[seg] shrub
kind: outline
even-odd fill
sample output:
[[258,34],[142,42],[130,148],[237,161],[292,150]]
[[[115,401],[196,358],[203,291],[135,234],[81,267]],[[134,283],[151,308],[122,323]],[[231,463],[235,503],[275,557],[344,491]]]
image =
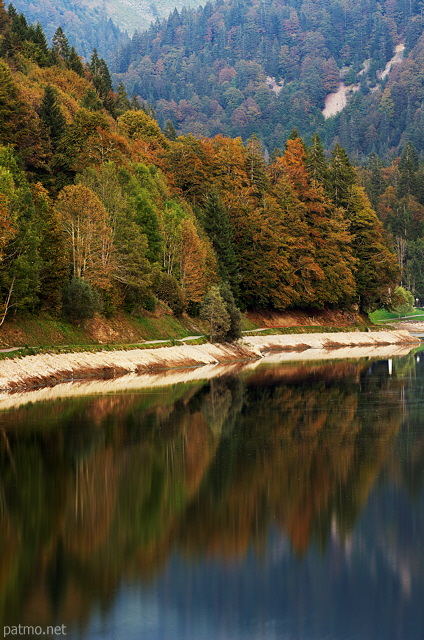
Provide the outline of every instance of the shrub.
[[231,325],[230,316],[227,310],[227,306],[221,294],[218,286],[212,286],[206,295],[201,310],[201,317],[209,323],[210,329],[210,338],[211,342],[222,342],[226,340]]
[[155,278],[154,285],[154,290],[158,298],[167,304],[171,309],[175,315],[179,316],[186,310],[186,304],[184,294],[175,277],[170,274],[164,273],[158,273]]
[[99,310],[101,306],[100,302],[100,298],[97,292],[91,287],[89,283],[82,279],[78,278],[74,278],[64,287],[62,295],[62,309],[63,313],[67,319],[74,323],[85,319],[92,318],[95,312]]

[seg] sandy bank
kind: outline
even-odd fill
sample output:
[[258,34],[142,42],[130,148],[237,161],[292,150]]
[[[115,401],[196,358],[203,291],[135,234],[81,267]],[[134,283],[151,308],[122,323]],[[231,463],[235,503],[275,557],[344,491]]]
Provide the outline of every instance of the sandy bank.
[[387,346],[396,346],[395,352],[406,352],[415,345],[419,344],[419,340],[406,331],[396,331],[325,333],[319,334],[261,335],[245,337],[236,344],[223,344],[185,345],[152,349],[136,349],[129,351],[105,351],[94,353],[42,354],[7,360],[0,363],[0,391],[5,393],[64,382],[94,378],[103,380],[114,379],[129,375],[152,374],[163,376],[164,371],[185,369],[255,361],[277,354],[287,354],[289,360],[306,360],[327,357],[371,357],[375,349]]

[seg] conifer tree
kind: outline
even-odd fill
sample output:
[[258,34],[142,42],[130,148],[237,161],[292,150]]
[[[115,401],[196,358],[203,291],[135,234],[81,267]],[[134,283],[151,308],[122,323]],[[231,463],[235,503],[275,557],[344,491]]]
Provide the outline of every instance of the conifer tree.
[[260,141],[256,135],[252,135],[246,143],[247,155],[247,170],[251,183],[254,188],[256,193],[259,194],[263,193],[268,187],[268,181],[265,162],[263,156],[262,147]]
[[370,157],[369,166],[371,172],[368,192],[372,206],[375,210],[377,208],[379,197],[383,194],[384,190],[384,181],[382,177],[381,170],[382,162],[374,152]]
[[328,177],[328,172],[327,163],[323,147],[319,135],[315,134],[312,139],[311,144],[307,149],[306,166],[309,174],[312,179],[324,185],[326,184]]
[[76,51],[73,45],[70,50],[69,55],[66,62],[68,68],[78,74],[79,76],[84,77],[84,66],[79,56]]
[[12,78],[9,68],[4,62],[0,61],[0,144],[15,144],[19,131],[22,127],[23,113],[23,108],[18,98],[18,92],[15,84]]
[[50,84],[45,87],[44,95],[39,110],[39,114],[40,120],[52,145],[53,150],[57,149],[59,142],[64,130],[66,122],[57,101],[57,94],[55,90]]
[[241,329],[241,315],[240,311],[237,307],[233,293],[228,283],[225,282],[220,285],[219,290],[226,307],[230,322],[230,324],[225,336],[225,340],[232,342],[240,338],[242,334]]
[[387,302],[399,276],[399,272],[395,256],[389,248],[382,225],[378,219],[364,190],[360,185],[354,168],[351,164],[345,151],[337,144],[329,164],[329,176],[328,187],[331,198],[336,205],[344,209],[345,215],[349,222],[349,230],[352,236],[352,244],[353,252],[356,262],[355,280],[359,305],[362,310],[369,311]]
[[239,284],[238,263],[233,241],[233,233],[230,222],[228,211],[220,201],[216,191],[212,191],[209,196],[201,213],[201,218],[202,224],[212,244],[217,256],[220,279],[224,282],[228,282],[232,292],[237,300],[239,296]]
[[328,167],[328,174],[327,191],[336,207],[342,207],[347,210],[349,206],[351,188],[355,184],[357,179],[355,171],[351,163],[345,150],[341,146],[337,144],[332,154]]
[[177,134],[174,126],[171,120],[168,120],[163,131],[164,134],[168,140],[175,141],[177,137]]
[[127,111],[131,110],[131,104],[124,86],[121,81],[117,90],[117,95],[115,99],[114,109],[116,116],[120,116]]
[[42,67],[46,67],[51,65],[53,61],[51,53],[48,47],[47,40],[41,25],[38,23],[35,25],[29,25],[26,38],[28,42],[25,46],[24,51],[26,55],[38,63]]
[[0,33],[2,36],[10,24],[10,20],[4,4],[4,0],[0,0]]
[[131,108],[132,110],[137,111],[141,109],[141,106],[136,95],[134,94],[131,100]]
[[69,58],[70,54],[70,50],[68,40],[64,32],[63,31],[62,27],[58,27],[53,36],[52,41],[52,51],[58,56],[66,62]]
[[310,256],[313,260],[308,267],[308,285],[304,297],[304,303],[314,306],[345,304],[353,301],[355,292],[355,280],[352,272],[355,267],[355,261],[352,254],[351,239],[348,229],[348,222],[339,208],[334,207],[326,195],[321,184],[311,179],[306,169],[306,154],[303,142],[298,138],[287,142],[287,149],[281,160],[281,165],[294,188],[296,194],[304,208],[304,221],[306,225]]
[[419,166],[419,162],[418,155],[413,145],[409,142],[407,142],[402,152],[399,164],[399,174],[400,172],[397,194],[399,198],[410,195],[416,196],[418,192],[417,176],[416,176]]

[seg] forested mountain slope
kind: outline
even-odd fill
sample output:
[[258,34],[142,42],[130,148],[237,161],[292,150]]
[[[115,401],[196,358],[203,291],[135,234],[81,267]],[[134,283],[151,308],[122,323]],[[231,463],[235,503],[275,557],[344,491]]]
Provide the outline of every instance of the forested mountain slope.
[[18,12],[23,12],[31,24],[39,21],[49,40],[58,27],[62,27],[67,34],[70,42],[80,54],[88,58],[94,47],[107,59],[122,44],[126,42],[125,34],[133,34],[136,29],[141,30],[147,29],[151,23],[160,18],[165,18],[176,7],[181,10],[183,6],[195,6],[200,3],[194,0],[41,0],[14,0],[13,4]]
[[[270,153],[276,147],[281,149],[294,126],[307,138],[318,130],[327,147],[339,139],[359,159],[373,151],[383,154],[398,150],[406,135],[417,135],[417,107],[422,85],[421,73],[411,82],[411,68],[423,69],[419,62],[423,21],[419,2],[356,0],[351,2],[315,0],[219,0],[205,4],[204,8],[175,11],[167,20],[153,25],[146,33],[134,35],[131,42],[119,52],[116,67],[119,79],[123,80],[129,91],[154,104],[160,125],[171,119],[178,132],[209,136],[218,134],[247,137],[254,133],[259,136]],[[326,119],[323,113],[327,96],[337,90],[342,82],[355,93],[348,109],[335,118]],[[405,64],[399,63],[388,78],[384,71],[399,45],[404,45]],[[396,98],[400,75],[408,84],[411,100]]]
[[202,312],[225,338],[237,337],[239,317],[235,304],[245,308],[370,309],[389,302],[399,277],[396,258],[353,166],[341,146],[337,145],[327,161],[318,137],[307,147],[295,133],[285,144],[285,150],[266,165],[258,138],[252,137],[248,142],[223,136],[197,139],[191,135],[175,138],[169,126],[165,136],[147,107],[141,108],[136,99],[129,99],[122,85],[114,92],[106,62],[94,51],[88,64],[83,64],[61,29],[57,30],[50,48],[41,27],[28,25],[24,17],[9,7],[8,13],[0,2],[0,327],[11,313],[35,313],[43,309],[78,321],[98,310],[109,316],[123,308],[135,314],[166,304],[175,314]]
[[40,0],[35,3],[29,0],[14,0],[12,4],[19,13],[23,13],[30,24],[39,22],[43,29],[49,42],[59,26],[65,31],[71,45],[75,46],[78,53],[88,59],[93,49],[96,48],[102,56],[108,58],[111,53],[116,50],[120,44],[126,41],[125,28],[119,27],[109,14],[104,3],[95,1],[90,3],[85,0]]

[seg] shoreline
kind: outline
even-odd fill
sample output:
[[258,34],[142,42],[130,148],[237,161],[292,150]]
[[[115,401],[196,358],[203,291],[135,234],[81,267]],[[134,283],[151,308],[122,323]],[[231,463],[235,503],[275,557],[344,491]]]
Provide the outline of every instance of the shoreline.
[[88,380],[115,380],[129,375],[139,377],[146,374],[163,376],[167,372],[201,368],[219,365],[234,365],[277,358],[285,355],[284,360],[306,360],[320,358],[372,357],[373,350],[383,347],[399,347],[393,355],[403,355],[422,342],[406,330],[387,331],[261,335],[244,337],[234,344],[218,344],[184,345],[151,349],[143,349],[55,354],[42,354],[1,361],[0,369],[0,395],[53,386],[65,383]]

